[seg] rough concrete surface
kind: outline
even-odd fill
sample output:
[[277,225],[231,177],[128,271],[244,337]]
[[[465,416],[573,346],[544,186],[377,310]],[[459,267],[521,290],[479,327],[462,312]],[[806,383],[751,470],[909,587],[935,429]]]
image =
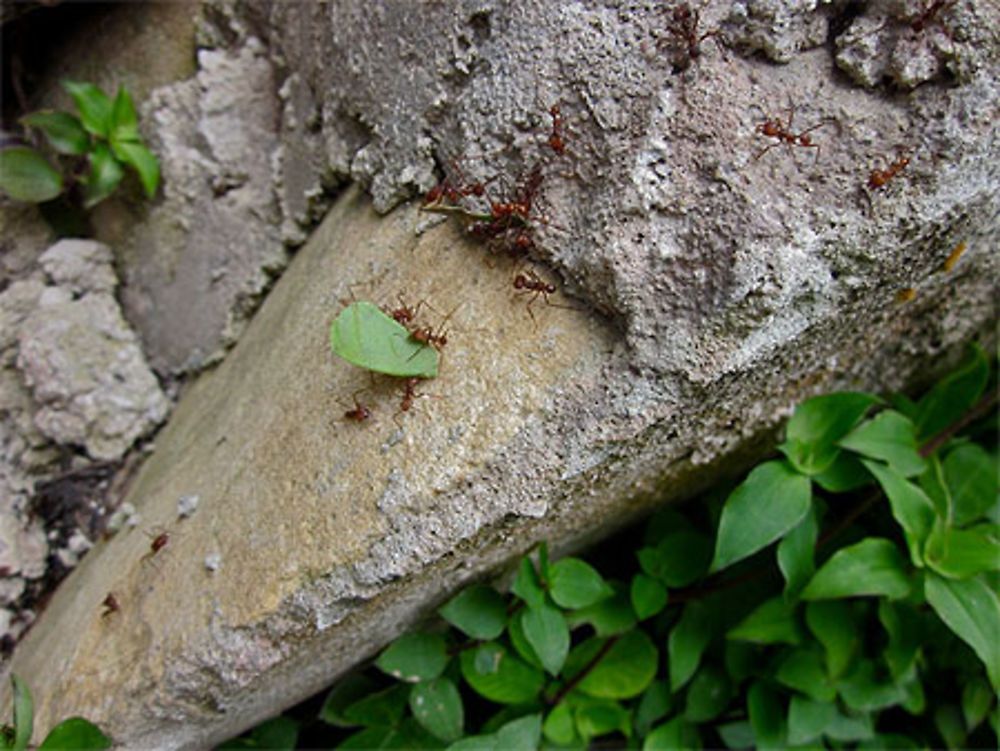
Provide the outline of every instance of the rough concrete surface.
[[[1000,148],[997,135],[1000,9],[993,2],[963,0],[917,31],[920,3],[708,2],[700,9],[698,56],[678,33],[672,5],[652,3],[280,3],[213,4],[221,41],[213,59],[272,82],[275,100],[254,96],[251,109],[276,113],[270,179],[260,161],[247,184],[269,227],[261,246],[294,239],[346,174],[370,188],[377,215],[355,189],[345,195],[292,263],[231,355],[186,394],[130,494],[144,521],[94,550],[65,584],[15,655],[11,667],[31,683],[39,703],[39,731],[76,712],[98,722],[127,748],[207,747],[320,688],[408,626],[463,582],[496,570],[542,538],[564,550],[607,532],[660,502],[686,497],[742,461],[803,397],[837,388],[894,389],[927,379],[929,362],[996,325]],[[442,371],[404,415],[398,387],[369,379],[331,356],[326,338],[331,317],[352,297],[392,304],[400,293],[430,302],[435,324],[456,305]],[[513,294],[513,267],[401,200],[434,184],[437,164],[456,182],[491,179],[491,194],[506,199],[536,164],[545,169],[531,233],[538,255],[563,278],[553,304]],[[164,191],[198,207],[201,176],[220,168],[225,190],[236,167],[194,135],[198,149],[163,143],[175,157]],[[375,405],[375,423],[357,426],[341,418],[355,394]],[[568,154],[546,152],[555,102],[565,119]],[[165,254],[163,280],[202,260]],[[177,91],[192,120],[201,117],[205,94]],[[206,362],[206,353],[174,345],[170,363]],[[201,500],[190,519],[177,520],[178,500],[195,495]],[[221,121],[242,139],[235,99]],[[100,602],[114,591],[122,610],[103,617]],[[150,556],[150,539],[165,530],[171,542]],[[170,230],[172,249],[188,238],[183,222]],[[898,171],[883,187],[872,187],[875,171]],[[261,181],[277,178],[274,208]],[[210,267],[202,264],[190,277],[202,285]],[[223,216],[216,200],[205,215]]]

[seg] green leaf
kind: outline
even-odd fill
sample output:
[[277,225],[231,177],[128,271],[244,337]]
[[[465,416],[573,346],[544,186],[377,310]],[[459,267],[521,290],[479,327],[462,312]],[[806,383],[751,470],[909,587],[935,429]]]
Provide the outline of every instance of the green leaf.
[[[869,714],[854,714],[846,715],[838,712],[825,731],[826,736],[836,741],[851,742],[872,738],[874,734],[873,723]],[[886,746],[886,748],[895,748],[895,746]]]
[[631,734],[631,714],[617,702],[608,700],[598,700],[580,697],[577,702],[573,713],[576,731],[586,741],[598,736],[606,735],[617,731],[627,736]]
[[538,749],[541,738],[542,718],[541,713],[535,713],[510,721],[498,729],[496,733],[496,744],[495,748],[499,751],[506,749]]
[[343,711],[344,723],[349,726],[356,725],[362,725],[370,727],[385,726],[394,726],[400,721],[406,708],[409,691],[407,686],[403,684],[394,684],[388,688],[368,695],[347,706]]
[[886,410],[867,421],[863,422],[847,435],[839,441],[839,445],[870,458],[883,461],[901,476],[908,477],[920,474],[926,467],[926,461],[920,456],[912,422],[900,413],[893,410]]
[[137,126],[137,118],[135,108],[130,95],[124,86],[120,86],[112,106],[110,117],[110,140],[127,141],[138,141],[140,137]]
[[357,366],[372,371],[400,377],[414,377],[431,378],[437,376],[438,354],[434,347],[413,340],[408,330],[371,302],[356,302],[346,307],[332,324],[330,336],[332,350],[337,355]]
[[900,704],[905,698],[905,692],[902,687],[887,676],[884,679],[876,676],[874,661],[862,660],[857,663],[849,674],[839,681],[837,688],[845,704],[852,709],[863,711],[879,710]]
[[697,601],[693,601],[685,605],[681,618],[671,631],[668,640],[668,662],[671,690],[676,692],[687,682],[697,669],[704,651],[712,637],[712,625],[706,605]]
[[836,688],[831,682],[824,667],[822,656],[818,650],[810,648],[794,649],[784,657],[779,664],[774,677],[780,683],[796,690],[819,702],[832,702],[836,697]]
[[587,607],[613,595],[614,591],[594,568],[582,560],[575,558],[564,558],[551,566],[551,579],[549,583],[549,591],[554,602],[561,607],[571,609]]
[[884,653],[885,660],[894,679],[898,681],[911,670],[918,655],[923,638],[922,622],[919,613],[914,606],[904,602],[892,602],[880,599],[878,607],[878,616],[889,637]]
[[[583,693],[597,698],[616,699],[627,699],[641,694],[652,681],[656,673],[658,664],[658,652],[650,638],[644,631],[637,629],[628,632],[619,637],[604,654],[600,661],[577,683],[577,689]],[[566,676],[575,675],[571,673],[567,663]],[[603,646],[606,642],[600,639],[599,643]]]
[[688,723],[683,716],[679,715],[656,728],[646,737],[642,747],[642,751],[674,751],[679,748],[687,750],[698,749],[702,747],[697,728]]
[[945,704],[937,707],[934,712],[934,720],[936,728],[945,742],[946,747],[950,749],[961,749],[965,747],[967,735],[959,708],[953,704]]
[[858,631],[850,603],[836,600],[809,602],[806,607],[806,622],[812,632],[823,646],[826,654],[827,672],[834,680],[844,674],[859,646]]
[[570,706],[566,701],[562,701],[551,710],[543,722],[542,731],[545,737],[550,741],[558,745],[567,746],[571,744],[577,739],[572,712]]
[[522,614],[521,625],[525,636],[547,672],[554,676],[558,675],[563,666],[569,651],[570,641],[569,630],[565,618],[561,612],[546,603],[537,608],[529,608]]
[[996,463],[993,457],[979,445],[970,443],[961,445],[952,450],[946,455],[942,464],[943,475],[953,503],[953,524],[960,526],[982,518],[991,507],[997,503],[998,491],[998,475]]
[[344,714],[345,710],[350,706],[373,692],[378,685],[376,681],[362,673],[352,673],[336,683],[328,694],[318,715],[318,719],[326,723],[339,727],[348,727],[358,723],[347,719]]
[[53,148],[59,153],[73,155],[83,155],[88,151],[90,144],[90,138],[78,119],[65,112],[55,111],[38,111],[24,116],[19,121],[25,125],[36,128],[41,131]]
[[63,178],[41,154],[27,146],[14,146],[0,149],[0,190],[14,199],[31,203],[39,203],[53,199],[63,191]]
[[754,732],[756,749],[783,749],[786,745],[786,729],[783,712],[778,695],[761,681],[755,681],[750,687],[747,693],[747,709],[751,726]]
[[110,136],[112,103],[109,97],[97,87],[89,83],[65,80],[61,83],[73,99],[77,107],[83,127],[89,132],[106,139]]
[[585,623],[590,624],[598,636],[608,636],[625,632],[632,628],[636,622],[636,617],[632,608],[628,590],[624,587],[616,584],[614,596],[600,601],[594,605],[574,611],[569,615],[568,619],[571,629]]
[[495,590],[490,587],[478,584],[466,588],[437,611],[447,621],[471,638],[482,640],[494,639],[502,634],[506,623],[506,608],[503,597]]
[[534,565],[529,556],[524,556],[521,560],[517,576],[511,588],[511,592],[520,598],[530,607],[541,607],[545,602],[545,593]]
[[779,595],[764,602],[738,624],[727,632],[726,638],[764,644],[784,643],[794,645],[802,643],[802,630],[796,615],[797,603],[790,603]]
[[[531,667],[508,653],[504,647],[494,642],[490,642],[475,649],[462,652],[460,662],[462,676],[472,689],[485,698],[501,704],[524,704],[533,700],[538,694],[544,682],[544,675],[540,670]],[[491,670],[483,671],[488,666]]]
[[464,719],[462,700],[457,688],[451,679],[443,676],[432,680],[416,684],[412,687],[409,697],[409,706],[414,717],[421,726],[440,740],[447,742],[454,742],[462,736]]
[[934,507],[931,501],[918,486],[908,481],[891,468],[876,462],[864,460],[865,466],[876,478],[889,500],[893,515],[904,531],[911,559],[915,566],[923,566],[923,561],[921,551],[923,544],[930,532],[934,521]]
[[813,553],[818,535],[818,522],[814,503],[810,505],[810,509],[800,522],[782,539],[777,548],[777,558],[779,567],[786,581],[784,592],[786,598],[796,595],[814,574],[815,570]]
[[798,524],[809,510],[811,503],[810,479],[797,473],[786,462],[772,461],[757,466],[742,484],[731,493],[725,504],[721,516],[715,553],[710,571],[715,572],[751,555],[783,536]]
[[632,606],[638,620],[642,621],[661,612],[668,602],[668,591],[661,583],[652,577],[640,572],[633,577],[630,589],[630,598]]
[[654,680],[643,693],[636,710],[635,721],[636,730],[640,736],[646,735],[654,723],[666,716],[673,708],[673,697],[667,684],[662,680]]
[[788,731],[788,743],[793,746],[809,743],[821,737],[838,713],[836,704],[831,701],[827,702],[820,702],[793,694],[789,705],[787,725]]
[[835,444],[849,432],[871,406],[882,401],[876,396],[861,392],[842,392],[812,398],[799,405],[786,427],[786,441],[778,447],[800,473],[811,475],[822,473],[834,462],[840,450]]
[[979,677],[975,677],[964,685],[962,695],[962,712],[965,724],[971,734],[986,717],[994,701],[994,695],[988,683]]
[[523,619],[527,609],[522,607],[509,619],[508,636],[511,643],[518,655],[526,662],[533,667],[544,669],[542,662],[524,633],[523,626]]
[[719,716],[727,708],[735,693],[734,688],[727,674],[715,665],[709,663],[702,666],[692,679],[687,691],[684,717],[691,723],[700,723],[709,721]]
[[978,578],[965,580],[952,580],[930,573],[926,576],[924,590],[927,601],[945,624],[957,635],[970,646],[984,664],[993,690],[1000,692],[1000,642],[995,638],[1000,632],[1000,603],[995,592]]
[[806,600],[829,599],[862,596],[886,596],[893,600],[905,597],[910,591],[910,584],[905,568],[905,563],[896,546],[887,539],[871,537],[837,551],[816,573],[801,594],[801,598]]
[[11,672],[13,721],[15,734],[12,749],[16,751],[24,751],[30,741],[33,731],[33,699],[28,685],[16,675]]
[[824,490],[834,493],[843,493],[863,487],[872,483],[872,478],[861,462],[857,454],[842,451],[837,456],[833,463],[824,471],[813,476],[813,480]]
[[[245,734],[229,741],[217,747],[219,751],[233,751],[239,749],[267,749],[271,751],[290,751],[296,748],[299,732],[299,723],[291,717],[280,715],[262,723]],[[88,748],[108,748],[112,745],[110,739],[104,738],[107,745],[84,747],[71,741],[58,747],[66,750]],[[44,744],[39,751],[46,748]]]
[[436,678],[444,671],[448,661],[447,649],[444,637],[440,634],[413,633],[402,636],[386,648],[376,660],[375,665],[385,673],[399,680],[410,682],[424,681]]
[[687,586],[705,575],[712,557],[712,540],[707,536],[692,530],[686,530],[665,535],[655,547],[646,547],[637,551],[637,557],[644,572],[662,582],[669,587],[680,587]]
[[981,349],[973,344],[970,358],[962,367],[947,376],[920,400],[917,406],[917,416],[915,420],[918,441],[922,442],[938,433],[957,421],[973,406],[980,397],[986,385],[989,373],[989,365]]
[[111,145],[115,156],[123,163],[134,169],[139,178],[147,197],[152,198],[156,192],[160,177],[160,165],[158,159],[147,147],[140,143],[132,141],[121,141],[113,139]]
[[948,527],[939,516],[927,541],[924,557],[929,568],[946,577],[964,579],[981,573],[1000,569],[1000,542],[995,535],[995,530],[991,524],[982,524],[966,530],[961,530]]
[[88,156],[91,169],[84,181],[84,207],[89,209],[107,198],[117,187],[124,175],[122,166],[104,143],[96,143]]
[[[48,734],[45,739],[39,747],[39,751],[97,751],[110,748],[114,743],[98,727],[84,718],[72,717],[55,726]],[[292,723],[297,738],[297,726],[291,718],[279,717],[269,722],[281,720]],[[275,744],[269,747],[294,749],[294,736],[291,745]],[[258,730],[269,723],[264,723]]]
[[726,748],[733,749],[748,749],[753,747],[754,741],[754,733],[748,721],[738,721],[716,726],[716,729]]

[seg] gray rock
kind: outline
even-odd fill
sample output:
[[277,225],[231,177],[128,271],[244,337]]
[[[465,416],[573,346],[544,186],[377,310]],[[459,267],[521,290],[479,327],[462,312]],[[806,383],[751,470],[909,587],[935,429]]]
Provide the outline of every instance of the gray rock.
[[53,303],[39,308],[21,324],[18,364],[39,408],[34,419],[39,430],[54,443],[83,446],[93,459],[119,459],[136,440],[161,422],[169,410],[169,404],[143,358],[136,336],[127,326],[115,301],[110,295],[91,293],[77,300]]
[[74,298],[79,297],[88,292],[113,292],[118,282],[112,266],[113,259],[111,251],[106,245],[92,240],[66,239],[55,244],[42,254],[39,261],[51,284],[61,290],[68,291]]

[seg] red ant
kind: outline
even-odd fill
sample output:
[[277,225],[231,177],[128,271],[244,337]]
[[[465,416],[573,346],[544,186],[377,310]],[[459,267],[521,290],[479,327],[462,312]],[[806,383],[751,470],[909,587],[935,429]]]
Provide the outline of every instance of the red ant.
[[537,324],[531,306],[540,295],[547,304],[552,304],[549,299],[549,295],[556,293],[556,286],[550,282],[543,281],[539,276],[529,269],[524,273],[518,273],[513,280],[513,286],[517,294],[532,294],[526,306],[533,323]]
[[868,179],[868,188],[874,191],[886,185],[907,167],[910,162],[910,158],[906,154],[904,150],[900,149],[899,157],[884,170],[880,169],[876,169],[872,171]]
[[834,123],[827,119],[799,133],[791,133],[794,114],[794,108],[789,108],[789,117],[787,123],[783,123],[780,118],[770,119],[756,126],[755,131],[776,141],[763,149],[754,158],[755,162],[771,149],[783,143],[790,147],[797,146],[816,149],[816,155],[814,161],[818,160],[820,149],[819,144],[814,143],[808,134],[817,129]]
[[941,13],[957,4],[958,0],[932,0],[925,6],[923,6],[920,13],[909,22],[909,26],[915,33],[919,34],[927,28],[935,23],[941,27],[950,38],[951,34],[947,26],[940,17]]
[[367,390],[361,389],[353,394],[352,397],[355,407],[344,412],[344,418],[359,423],[364,423],[372,417],[372,410],[358,402],[357,395]]
[[142,556],[142,561],[150,560],[169,543],[170,537],[169,533],[164,531],[153,537],[151,537],[150,550]]
[[121,611],[120,604],[116,596],[111,592],[109,592],[101,603],[104,609],[101,614],[102,618],[108,618],[112,613]]
[[701,8],[693,10],[688,3],[682,2],[673,7],[667,29],[671,33],[671,38],[667,46],[673,48],[676,54],[672,58],[674,73],[680,73],[689,68],[692,62],[701,56],[701,43],[710,37],[716,37],[720,31],[714,30],[698,34]]
[[400,403],[399,410],[394,414],[393,418],[398,427],[403,427],[397,418],[399,415],[410,410],[415,399],[423,395],[416,393],[416,387],[420,380],[418,377],[407,377],[404,382],[404,393]]
[[547,141],[548,146],[558,155],[564,155],[566,148],[564,130],[565,124],[564,119],[561,115],[560,107],[557,103],[549,109],[549,114],[552,119],[552,128],[551,133]]
[[382,307],[385,312],[398,323],[404,326],[409,326],[415,319],[421,307],[424,303],[422,300],[417,303],[416,307],[412,308],[407,305],[404,300],[401,293],[397,297],[400,307],[395,309],[391,309],[387,307]]
[[461,199],[469,196],[482,197],[487,193],[486,186],[497,177],[490,178],[484,182],[474,181],[467,181],[457,161],[453,157],[450,161],[452,168],[459,178],[458,184],[453,184],[450,177],[446,176],[439,184],[435,186],[424,196],[424,207],[441,203],[442,198],[446,199],[448,203],[455,205],[460,203]]

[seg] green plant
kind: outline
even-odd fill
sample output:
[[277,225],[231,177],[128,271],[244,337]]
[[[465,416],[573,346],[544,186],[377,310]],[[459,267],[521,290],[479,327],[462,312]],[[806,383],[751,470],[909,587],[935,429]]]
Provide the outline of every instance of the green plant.
[[[112,741],[90,722],[78,717],[72,717],[55,726],[47,735],[38,748],[41,751],[98,751],[112,747]],[[7,751],[23,751],[28,747],[33,729],[33,701],[30,691],[25,683],[12,673],[13,718],[11,726],[4,725],[0,734],[0,749]]]
[[49,153],[51,158],[29,145],[14,145],[0,149],[0,190],[15,199],[32,203],[47,202],[79,186],[82,207],[90,208],[106,198],[119,186],[127,165],[136,172],[147,196],[152,197],[156,191],[160,175],[159,161],[143,143],[138,132],[136,112],[131,97],[125,87],[120,87],[114,101],[93,84],[63,80],[63,85],[75,102],[79,117],[62,111],[43,110],[26,115],[19,120],[26,128],[35,129],[44,136],[44,145],[38,145]]
[[447,627],[403,635],[383,651],[370,670],[350,675],[328,693],[313,725],[327,728],[322,744],[347,748],[549,749],[618,748],[854,748],[995,747],[998,725],[1000,515],[997,474],[996,379],[983,352],[975,348],[967,362],[915,402],[896,396],[891,406],[875,395],[852,392],[817,397],[801,404],[789,422],[779,456],[757,466],[736,488],[652,517],[635,545],[635,562],[623,564],[619,539],[605,558],[549,560],[544,544],[522,561],[507,595],[481,584],[470,586],[438,610]]

